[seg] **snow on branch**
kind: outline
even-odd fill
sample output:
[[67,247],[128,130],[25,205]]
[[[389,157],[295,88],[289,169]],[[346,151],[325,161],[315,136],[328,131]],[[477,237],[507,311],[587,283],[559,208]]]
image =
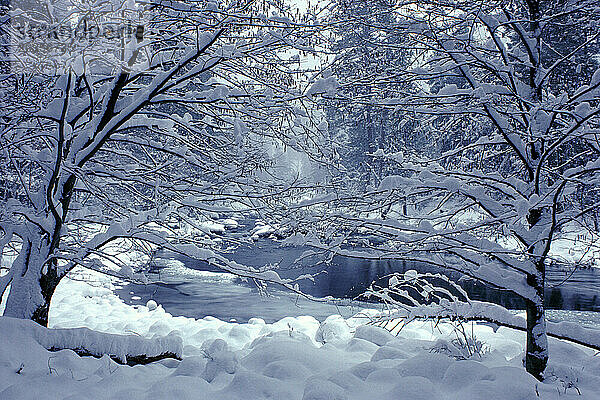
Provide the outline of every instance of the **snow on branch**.
[[[525,332],[527,328],[527,321],[522,317],[516,315],[502,306],[492,303],[471,300],[461,287],[442,274],[420,273],[410,269],[403,274],[395,273],[390,275],[388,287],[376,287],[372,285],[364,295],[381,300],[388,306],[388,311],[381,316],[379,321],[428,319],[439,320],[446,319],[460,321],[483,321]],[[548,336],[576,343],[600,351],[600,330],[596,329],[583,327],[577,323],[567,322],[553,323],[548,321],[547,326]],[[433,281],[441,281],[443,286],[434,285]]]

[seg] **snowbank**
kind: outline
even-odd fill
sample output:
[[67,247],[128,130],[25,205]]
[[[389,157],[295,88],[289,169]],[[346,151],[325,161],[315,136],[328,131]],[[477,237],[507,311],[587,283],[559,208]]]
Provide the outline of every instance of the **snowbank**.
[[[361,315],[346,319],[339,316],[331,316],[321,323],[312,317],[285,318],[271,325],[255,318],[246,324],[229,323],[210,317],[199,319],[172,316],[155,304],[134,307],[124,304],[111,290],[113,283],[105,277],[81,271],[71,279],[60,283],[51,308],[50,323],[55,328],[72,328],[84,326],[95,330],[119,334],[136,333],[148,339],[165,336],[182,338],[183,361],[169,360],[133,367],[118,365],[108,358],[79,357],[69,350],[51,353],[38,343],[32,330],[3,329],[7,322],[0,323],[0,399],[200,399],[221,400],[244,399],[320,400],[325,399],[356,400],[399,400],[554,399],[600,399],[600,357],[589,351],[557,340],[550,340],[551,359],[546,382],[541,384],[527,374],[522,366],[524,334],[507,328],[493,329],[486,325],[469,324],[465,326],[467,335],[473,334],[483,346],[472,358],[453,350],[461,334],[450,325],[416,321],[404,326],[396,337],[383,328],[367,324],[374,312],[367,310]],[[80,281],[84,276],[90,283]]]

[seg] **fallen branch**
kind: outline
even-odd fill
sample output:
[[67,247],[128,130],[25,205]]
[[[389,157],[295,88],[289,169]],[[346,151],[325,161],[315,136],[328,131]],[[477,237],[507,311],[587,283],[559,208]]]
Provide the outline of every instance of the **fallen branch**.
[[94,331],[87,328],[51,329],[40,326],[32,321],[6,317],[0,317],[0,332],[10,333],[16,336],[30,336],[43,347],[50,351],[57,351],[65,349],[70,349],[83,356],[101,357],[107,355],[120,364],[134,365],[139,364],[145,364],[162,359],[168,358],[181,359],[183,341],[179,336],[171,335],[149,339],[134,335],[121,335]]
[[[113,355],[107,355],[112,359],[119,364],[132,366],[139,365],[144,365],[165,359],[170,359],[181,360],[180,356],[171,352],[166,352],[155,356],[148,356],[145,354],[137,355],[127,354],[125,362],[121,359]],[[91,356],[96,358],[100,358],[105,354],[99,354],[93,353],[83,348],[67,348],[73,351],[81,357]],[[57,348],[53,347],[48,350],[52,352],[64,350],[66,348]]]

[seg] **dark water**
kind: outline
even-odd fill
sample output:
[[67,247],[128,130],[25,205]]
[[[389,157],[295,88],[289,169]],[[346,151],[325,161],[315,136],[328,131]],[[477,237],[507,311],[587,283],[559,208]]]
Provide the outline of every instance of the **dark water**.
[[[224,320],[235,319],[243,322],[252,317],[260,317],[270,322],[286,316],[312,315],[318,318],[334,314],[350,315],[360,308],[377,308],[377,305],[354,301],[336,305],[314,303],[274,288],[270,290],[270,297],[263,296],[251,282],[244,282],[208,265],[186,257],[162,253],[156,263],[153,277],[163,283],[144,285],[129,285],[119,292],[122,298],[133,303],[143,303],[152,298],[173,314],[199,318],[210,314]],[[269,263],[278,265],[279,275],[286,278],[294,278],[307,273],[316,274],[314,281],[303,280],[298,283],[304,292],[316,297],[330,296],[342,299],[355,299],[372,283],[391,273],[415,269],[421,272],[444,272],[425,264],[417,264],[394,260],[369,261],[337,256],[329,263],[319,263],[317,259],[308,258],[299,267],[291,265],[306,249],[280,246],[270,239],[262,239],[253,246],[238,248],[229,258],[244,264],[259,267]],[[549,309],[587,311],[600,311],[600,271],[594,269],[574,271],[552,267],[547,272],[546,305]],[[523,300],[510,292],[491,288],[474,280],[460,280],[460,284],[469,294],[472,299],[493,302],[514,310],[522,310],[524,306]],[[176,259],[186,267],[173,270],[165,267],[165,260]],[[461,276],[455,273],[448,275],[457,281]],[[198,275],[196,271],[213,271]]]

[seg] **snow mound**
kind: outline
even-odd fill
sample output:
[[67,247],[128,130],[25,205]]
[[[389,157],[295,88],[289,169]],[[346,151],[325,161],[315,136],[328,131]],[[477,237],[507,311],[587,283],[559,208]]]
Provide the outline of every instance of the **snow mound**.
[[[441,341],[451,342],[458,334],[449,324],[424,321],[413,321],[394,334],[372,324],[372,310],[348,319],[333,315],[321,323],[312,317],[285,318],[271,325],[257,318],[243,324],[225,322],[209,316],[199,319],[172,316],[161,307],[129,306],[112,293],[110,281],[89,273],[85,282],[67,279],[59,285],[49,314],[52,327],[69,328],[80,326],[121,335],[134,331],[149,343],[160,337],[181,338],[183,361],[169,360],[133,367],[118,365],[108,358],[79,357],[71,351],[48,352],[44,347],[52,344],[45,329],[27,322],[0,318],[0,399],[141,399],[195,399],[218,400],[249,399],[313,400],[330,399],[359,400],[419,399],[430,400],[504,400],[555,399],[600,400],[600,358],[584,348],[554,339],[550,339],[550,361],[546,382],[538,382],[526,373],[522,365],[524,334],[507,328],[494,329],[486,325],[469,324],[468,330],[489,347],[488,351],[472,359],[462,360],[437,348]],[[112,336],[81,329],[70,329],[73,335],[97,335],[101,342]],[[56,333],[58,343],[77,345],[78,341],[63,333]]]

